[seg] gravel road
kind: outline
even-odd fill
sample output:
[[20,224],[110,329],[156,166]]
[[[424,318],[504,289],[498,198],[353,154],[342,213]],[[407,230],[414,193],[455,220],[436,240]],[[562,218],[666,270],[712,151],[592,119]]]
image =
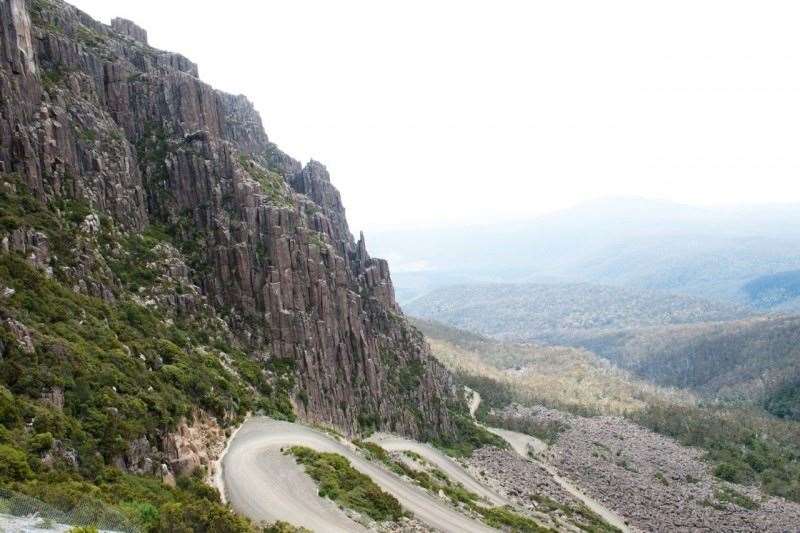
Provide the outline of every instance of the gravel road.
[[546,444],[532,436],[512,431],[495,428],[485,428],[489,431],[505,439],[518,454],[536,463],[549,473],[552,477],[562,488],[600,516],[609,524],[619,529],[623,532],[633,531],[619,515],[598,501],[589,496],[568,480],[560,476],[552,465],[546,463],[530,457],[527,452],[530,448],[535,454],[546,449]]
[[490,428],[484,426],[488,431],[497,435],[507,441],[515,452],[524,458],[530,459],[529,450],[535,455],[539,454],[547,449],[547,445],[541,440],[523,433],[497,428]]
[[[568,480],[560,476],[552,465],[531,457],[528,452],[533,452],[534,457],[547,449],[547,445],[541,440],[526,434],[498,428],[484,427],[489,431],[499,436],[508,442],[516,453],[524,458],[532,461],[539,465],[551,475],[553,479],[567,492],[584,503],[587,507],[600,516],[608,523],[626,533],[633,531],[619,515],[598,501],[584,493]],[[480,403],[480,394],[474,392],[471,408],[473,415]]]
[[434,528],[444,532],[473,532],[480,533],[496,531],[481,523],[470,519],[421,489],[406,482],[390,472],[358,455],[349,447],[323,433],[302,425],[259,417],[249,419],[234,436],[222,460],[222,478],[227,499],[237,511],[256,521],[284,520],[315,531],[327,533],[365,531],[362,527],[350,519],[331,502],[318,496],[315,484],[291,458],[279,452],[282,447],[297,445],[307,446],[321,452],[334,452],[346,457],[355,468],[367,475],[384,490],[394,495],[405,509],[412,512],[416,518]]

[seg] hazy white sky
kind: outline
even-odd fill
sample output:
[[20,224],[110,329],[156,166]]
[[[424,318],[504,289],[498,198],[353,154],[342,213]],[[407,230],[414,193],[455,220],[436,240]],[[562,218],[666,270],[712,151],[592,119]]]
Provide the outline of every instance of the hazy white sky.
[[183,53],[199,64],[201,78],[226,91],[247,94],[262,114],[268,134],[283,150],[304,161],[312,157],[326,164],[342,194],[353,230],[393,226],[461,223],[530,216],[602,196],[639,195],[696,204],[800,201],[800,3],[789,1],[515,1],[376,1],[284,0],[278,1],[70,0],[74,4],[107,23],[113,15],[130,18],[148,30],[151,45]]

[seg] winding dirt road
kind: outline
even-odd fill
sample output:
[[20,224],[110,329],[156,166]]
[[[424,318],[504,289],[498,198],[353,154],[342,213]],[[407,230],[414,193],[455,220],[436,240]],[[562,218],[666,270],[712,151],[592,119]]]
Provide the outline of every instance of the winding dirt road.
[[225,496],[235,510],[256,521],[284,520],[315,531],[329,533],[364,531],[362,527],[349,518],[331,502],[318,496],[316,485],[291,458],[282,454],[280,448],[296,445],[306,446],[321,452],[334,452],[346,457],[356,469],[367,475],[384,490],[394,495],[405,509],[411,511],[418,519],[443,532],[487,533],[495,530],[460,513],[443,502],[357,454],[351,448],[323,433],[302,425],[259,417],[247,420],[233,438],[221,462]]
[[487,427],[486,429],[504,439],[509,443],[516,453],[540,466],[552,476],[553,480],[557,482],[563,489],[581,502],[611,525],[626,533],[632,530],[619,515],[598,501],[585,494],[568,480],[560,476],[554,467],[547,463],[533,458],[528,453],[529,449],[536,454],[547,449],[546,444],[540,440],[528,435],[512,431]]
[[[582,492],[578,487],[559,475],[553,466],[543,461],[537,460],[536,456],[547,449],[546,443],[530,435],[508,430],[483,426],[487,430],[499,436],[508,442],[516,453],[524,458],[533,462],[540,466],[551,475],[553,479],[567,492],[580,501],[609,524],[619,529],[624,533],[628,533],[633,530],[627,525],[622,517],[606,506]],[[470,410],[473,416],[481,401],[480,395],[475,391],[471,391],[473,395],[470,401]]]
[[[239,512],[257,522],[283,520],[318,532],[333,533],[365,532],[365,528],[351,519],[331,501],[318,496],[316,484],[291,457],[284,455],[280,449],[294,445],[306,446],[321,452],[337,453],[347,458],[355,468],[367,475],[384,490],[394,495],[405,509],[412,512],[418,519],[443,532],[485,533],[495,530],[458,512],[442,501],[355,453],[353,448],[324,433],[302,425],[258,417],[249,419],[234,433],[220,462],[219,485],[224,489],[223,496]],[[377,434],[369,439],[390,451],[413,451],[447,474],[450,478],[494,505],[504,505],[510,502],[481,483],[451,459],[431,446],[390,434]],[[526,434],[495,428],[485,428],[506,440],[519,455],[540,465],[566,490],[609,523],[624,532],[632,531],[620,516],[584,493],[569,481],[561,477],[551,465],[530,457],[529,450],[537,454],[547,448],[545,443]],[[474,413],[480,402],[480,396],[475,392],[470,402],[470,411]]]
[[547,444],[536,438],[523,433],[497,428],[493,428],[482,426],[488,431],[502,438],[511,445],[512,449],[519,455],[527,459],[531,460],[530,451],[535,455],[539,454],[547,449]]

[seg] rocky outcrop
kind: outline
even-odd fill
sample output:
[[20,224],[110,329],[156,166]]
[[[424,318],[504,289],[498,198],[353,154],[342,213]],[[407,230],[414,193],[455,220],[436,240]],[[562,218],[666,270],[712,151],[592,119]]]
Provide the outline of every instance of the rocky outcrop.
[[33,230],[29,228],[18,228],[10,232],[0,240],[0,251],[7,253],[11,251],[20,253],[26,256],[31,263],[37,267],[51,274],[52,270],[49,265],[50,259],[48,237],[42,232]]
[[168,434],[163,438],[162,447],[166,462],[169,466],[171,471],[178,475],[191,473],[199,467],[210,469],[212,464],[219,456],[224,448],[226,436],[224,432],[213,418],[198,414],[189,425],[185,420],[179,425],[176,431]]
[[174,430],[166,433],[160,438],[160,442],[152,442],[145,435],[128,443],[125,453],[114,458],[113,464],[123,470],[139,474],[162,476],[166,482],[171,483],[179,476],[192,474],[196,470],[201,468],[210,474],[225,447],[226,439],[225,430],[221,428],[216,419],[198,410],[187,420],[183,418]]
[[[182,56],[149,48],[145,30],[120,18],[107,27],[60,0],[0,0],[0,171],[16,175],[37,198],[52,205],[64,200],[79,202],[131,235],[156,226],[169,234],[170,245],[161,248],[161,258],[153,264],[166,288],[171,283],[185,285],[187,291],[140,296],[155,305],[194,314],[200,306],[211,307],[255,359],[289,361],[296,371],[295,403],[298,414],[307,419],[335,426],[349,433],[372,426],[420,437],[453,433],[448,404],[456,401],[449,374],[430,355],[422,336],[408,325],[396,303],[387,262],[369,256],[363,236],[356,242],[349,230],[341,198],[324,166],[314,160],[304,166],[279,150],[267,137],[258,114],[245,97],[221,93],[198,79],[196,65]],[[68,280],[71,286],[109,300],[121,292],[119,280],[91,274],[102,267],[90,251],[94,219],[86,222],[86,248],[75,252],[86,260],[60,267],[54,275]],[[28,247],[40,250],[43,243],[35,238],[9,239]]]
[[34,354],[35,349],[31,332],[25,325],[13,319],[5,319],[5,325],[22,351],[27,354]]
[[129,20],[117,17],[111,20],[111,28],[118,33],[129,37],[143,44],[148,44],[147,33],[144,29],[140,27],[133,22]]

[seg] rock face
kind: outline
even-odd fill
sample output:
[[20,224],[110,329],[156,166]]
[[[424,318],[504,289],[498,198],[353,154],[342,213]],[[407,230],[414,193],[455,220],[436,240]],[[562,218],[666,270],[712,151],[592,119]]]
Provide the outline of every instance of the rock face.
[[133,22],[129,20],[121,18],[114,18],[111,22],[111,28],[118,33],[129,37],[143,44],[148,44],[147,36],[147,32]]
[[176,432],[166,435],[162,444],[166,460],[168,461],[171,471],[179,475],[193,472],[199,466],[210,467],[213,460],[217,458],[224,447],[225,435],[213,419],[201,417],[189,426],[185,421],[179,425]]
[[[348,227],[341,198],[323,164],[313,161],[304,166],[282,152],[268,139],[259,116],[246,98],[222,93],[199,80],[197,66],[183,56],[149,48],[145,31],[129,21],[116,18],[109,28],[60,0],[0,0],[0,173],[17,176],[37,198],[49,204],[63,200],[79,200],[129,234],[156,226],[168,232],[176,249],[164,249],[161,261],[173,279],[184,280],[197,291],[155,301],[177,315],[194,312],[200,299],[208,303],[255,358],[290,360],[296,369],[295,410],[305,419],[333,425],[349,433],[371,425],[419,437],[453,433],[447,402],[456,401],[450,376],[430,355],[421,335],[408,325],[396,303],[387,262],[368,256],[363,236],[356,242]],[[79,265],[56,274],[73,277],[71,287],[111,299],[120,280],[97,280]],[[0,227],[0,240],[30,252],[38,264],[49,260],[47,241],[28,233],[4,234]],[[86,220],[86,233],[92,233],[101,219]]]

